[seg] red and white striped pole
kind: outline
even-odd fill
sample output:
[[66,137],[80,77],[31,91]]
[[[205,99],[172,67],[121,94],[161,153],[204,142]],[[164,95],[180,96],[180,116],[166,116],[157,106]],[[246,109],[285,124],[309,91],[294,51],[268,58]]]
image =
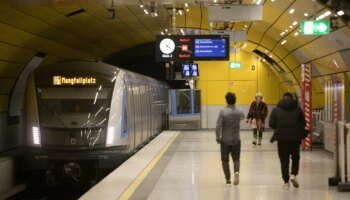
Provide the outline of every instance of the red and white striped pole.
[[301,76],[302,80],[302,107],[305,115],[306,125],[305,130],[309,130],[309,134],[302,142],[302,149],[307,150],[305,149],[311,150],[312,148],[312,134],[310,134],[312,131],[312,94],[311,69],[311,65],[303,64],[302,65],[302,72]]

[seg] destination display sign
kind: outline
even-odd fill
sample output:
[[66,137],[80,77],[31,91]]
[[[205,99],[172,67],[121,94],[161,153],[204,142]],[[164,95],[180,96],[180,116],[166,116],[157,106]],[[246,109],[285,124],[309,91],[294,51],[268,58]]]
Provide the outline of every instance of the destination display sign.
[[92,77],[71,77],[57,76],[53,76],[53,85],[58,85],[56,86],[63,85],[95,85],[97,80],[96,78]]

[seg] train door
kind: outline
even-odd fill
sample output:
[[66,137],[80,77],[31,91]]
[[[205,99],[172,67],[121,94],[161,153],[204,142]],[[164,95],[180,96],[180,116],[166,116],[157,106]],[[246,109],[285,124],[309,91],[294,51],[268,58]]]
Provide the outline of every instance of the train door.
[[142,125],[142,142],[147,141],[148,137],[147,129],[148,131],[147,122],[147,104],[145,96],[146,95],[145,84],[144,80],[142,80],[142,82],[140,84],[140,91],[141,95],[140,96],[141,100],[141,104],[142,120],[141,119]]
[[140,85],[136,78],[135,77],[135,81],[133,84],[133,88],[134,94],[133,98],[134,98],[135,119],[135,145],[137,146],[141,144],[142,142],[142,119],[141,100]]
[[134,149],[135,147],[135,116],[133,95],[133,87],[131,82],[130,81],[130,77],[126,77],[124,82],[125,84],[126,95],[127,107],[127,121],[126,125],[127,125],[128,138],[130,149]]

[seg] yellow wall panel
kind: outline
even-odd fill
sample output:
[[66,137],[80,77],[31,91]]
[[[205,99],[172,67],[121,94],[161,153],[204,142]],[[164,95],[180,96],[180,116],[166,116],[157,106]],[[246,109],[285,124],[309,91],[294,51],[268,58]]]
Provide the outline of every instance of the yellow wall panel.
[[14,84],[16,80],[17,79],[9,78],[11,79],[7,78],[0,78],[0,94],[6,94],[6,95],[10,93]]
[[207,94],[205,95],[209,95],[207,97],[207,105],[226,105],[225,96],[229,89],[228,85],[228,81],[207,81]]
[[230,84],[230,91],[236,94],[237,100],[236,104],[239,105],[250,105],[251,103],[254,99],[256,92],[256,81],[231,81]]
[[198,88],[201,88],[201,103],[205,105],[207,104],[207,82],[205,81],[198,81]]
[[279,101],[280,97],[280,93],[275,91],[279,91],[280,83],[281,82],[279,77],[271,70],[269,66],[268,66],[264,64],[259,68],[258,78],[259,76],[258,83],[258,91],[262,93],[264,97],[265,102],[268,104],[275,104]]

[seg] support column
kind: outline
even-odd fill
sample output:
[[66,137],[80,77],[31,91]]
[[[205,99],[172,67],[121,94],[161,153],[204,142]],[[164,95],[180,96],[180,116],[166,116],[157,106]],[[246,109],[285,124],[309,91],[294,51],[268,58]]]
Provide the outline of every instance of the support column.
[[306,123],[306,125],[305,129],[309,130],[309,134],[302,142],[302,149],[307,150],[312,150],[312,96],[311,71],[311,65],[303,64],[302,67],[302,107],[304,111]]

